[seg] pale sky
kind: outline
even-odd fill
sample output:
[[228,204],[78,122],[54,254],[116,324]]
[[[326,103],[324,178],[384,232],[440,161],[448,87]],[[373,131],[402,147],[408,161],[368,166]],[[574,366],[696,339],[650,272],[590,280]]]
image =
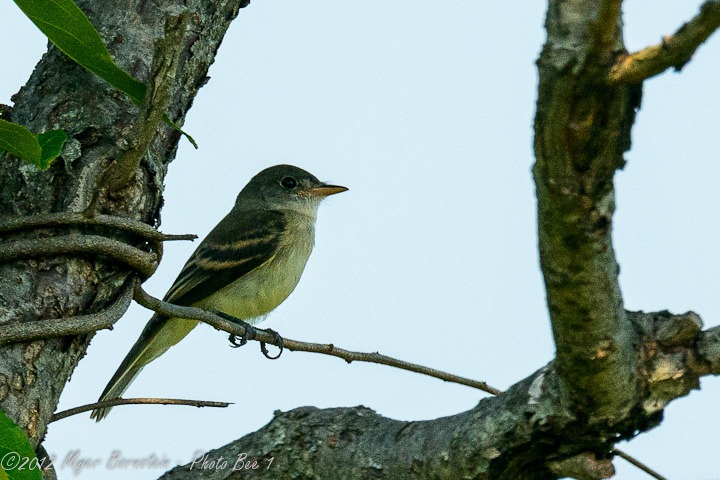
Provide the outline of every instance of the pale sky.
[[[287,338],[327,343],[354,350],[375,351],[480,380],[503,390],[549,362],[554,352],[538,263],[531,145],[537,74],[534,63],[544,40],[542,2],[413,1],[353,2],[279,0],[253,3],[241,11],[221,47],[208,84],[200,91],[184,127],[201,145],[196,151],[184,140],[167,176],[161,231],[169,233],[195,233],[203,237],[230,209],[238,192],[257,171],[274,164],[291,163],[351,190],[327,200],[320,210],[315,249],[297,289],[261,326],[274,328]],[[229,409],[158,406],[118,406],[98,425],[86,413],[50,425],[45,448],[55,455],[60,479],[153,479],[165,469],[111,470],[107,466],[116,451],[124,459],[166,458],[171,465],[190,462],[195,452],[217,448],[267,424],[276,409],[365,405],[386,416],[404,420],[431,419],[471,409],[486,393],[379,365],[355,364],[320,355],[286,352],[277,362],[264,359],[255,343],[237,350],[228,347],[227,335],[204,325],[144,370],[126,395],[234,401]],[[680,74],[669,72],[646,83],[626,169],[616,175],[617,201],[614,236],[626,309],[696,311],[709,328],[720,320],[718,281],[720,270],[720,140],[717,96],[719,37],[714,37]],[[706,377],[701,390],[668,406],[662,426],[619,447],[674,480],[719,478],[720,472],[720,381]],[[112,330],[99,332],[62,395],[59,410],[94,402],[151,315],[134,305]],[[10,0],[1,0],[0,45],[5,67],[0,78],[0,104],[23,85],[45,48],[45,40]],[[626,42],[631,50],[656,42],[695,14],[700,1],[625,1]],[[158,273],[144,285],[151,294],[162,297],[197,244],[169,243]],[[617,458],[617,480],[646,479],[644,474]],[[98,465],[76,476],[66,460],[73,453]]]

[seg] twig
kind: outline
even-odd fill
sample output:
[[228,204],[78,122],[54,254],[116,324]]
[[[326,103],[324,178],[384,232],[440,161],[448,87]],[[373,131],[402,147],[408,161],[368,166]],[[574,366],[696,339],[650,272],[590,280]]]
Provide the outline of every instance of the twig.
[[66,254],[102,254],[125,263],[138,272],[145,278],[151,276],[159,265],[156,255],[146,252],[117,240],[95,235],[82,235],[72,234],[63,236],[35,239],[27,239],[4,243],[0,249],[0,263],[5,263],[15,261],[21,258],[44,257]]
[[697,15],[683,25],[672,35],[663,38],[660,44],[654,45],[620,58],[612,68],[609,77],[610,83],[639,83],[646,79],[661,73],[672,66],[679,71],[691,58],[697,49],[720,25],[720,0],[707,0],[701,7]]
[[649,467],[645,465],[631,456],[622,451],[617,449],[613,449],[612,453],[622,458],[639,469],[658,480],[667,480],[667,478],[663,476]]
[[[344,349],[338,348],[331,344],[320,344],[297,341],[283,338],[285,348],[292,351],[301,351],[319,353],[341,358],[349,362],[356,361],[383,364],[437,378],[446,381],[460,384],[479,389],[497,396],[501,391],[490,386],[483,382],[462,377],[419,365],[400,360],[377,353],[366,353],[349,351]],[[134,300],[149,309],[166,316],[183,318],[202,321],[216,328],[238,336],[244,336],[246,332],[242,326],[208,311],[199,308],[174,305],[155,298],[146,293],[139,284],[136,284]],[[279,341],[272,334],[261,330],[257,330],[254,340],[278,346]]]
[[131,398],[127,399],[121,398],[112,399],[76,407],[53,414],[49,422],[50,423],[78,414],[99,408],[112,407],[120,405],[139,404],[182,405],[200,407],[206,407],[225,408],[232,404],[231,402],[208,401],[165,398]]
[[97,313],[66,318],[54,319],[31,322],[18,322],[0,325],[0,344],[31,340],[33,339],[85,334],[102,329],[109,329],[128,310],[133,294],[134,286],[137,280],[134,275],[124,286],[113,303],[107,308]]
[[[502,391],[490,386],[485,382],[475,380],[455,375],[431,368],[386,356],[376,352],[370,353],[350,351],[336,347],[332,344],[319,344],[283,339],[285,348],[294,351],[300,351],[324,354],[344,359],[348,363],[355,361],[382,364],[418,373],[450,382],[464,385],[484,391],[493,395],[500,395]],[[258,331],[257,339],[269,343],[276,344],[260,337],[262,332]]]

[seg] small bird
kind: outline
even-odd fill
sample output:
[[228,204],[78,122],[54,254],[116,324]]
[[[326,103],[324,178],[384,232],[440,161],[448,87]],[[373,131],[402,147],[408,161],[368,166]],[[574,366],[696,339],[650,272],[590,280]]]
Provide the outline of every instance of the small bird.
[[[197,307],[243,320],[251,325],[260,321],[286,299],[298,284],[314,244],[315,221],[319,204],[327,196],[346,191],[346,187],[323,183],[307,171],[291,165],[278,165],[266,169],[255,175],[239,194],[233,208],[207,236],[194,252],[163,299],[176,305]],[[141,334],[109,382],[99,399],[103,401],[120,397],[143,368],[185,337],[199,322],[194,320],[164,317],[156,313],[149,321]],[[107,416],[112,407],[94,409],[90,417],[98,421]]]

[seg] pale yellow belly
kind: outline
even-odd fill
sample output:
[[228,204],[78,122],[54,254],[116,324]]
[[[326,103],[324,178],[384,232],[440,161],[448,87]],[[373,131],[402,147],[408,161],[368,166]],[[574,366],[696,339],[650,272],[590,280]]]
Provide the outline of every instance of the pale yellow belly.
[[[279,247],[276,255],[269,262],[201,301],[196,302],[191,306],[222,312],[252,324],[259,322],[290,295],[298,283],[313,247],[314,239],[314,226],[311,218],[304,216],[297,216],[293,218],[296,228],[291,230],[298,233],[295,238],[284,237],[284,243]],[[143,352],[139,364],[145,365],[159,356],[187,335],[199,322],[192,320],[177,318],[171,318],[164,321],[162,326],[150,341],[151,345]]]
[[219,311],[251,323],[260,321],[287,298],[295,288],[299,281],[312,248],[312,244],[280,247],[276,256],[268,263],[260,267],[203,300],[195,303],[194,306],[214,311]]

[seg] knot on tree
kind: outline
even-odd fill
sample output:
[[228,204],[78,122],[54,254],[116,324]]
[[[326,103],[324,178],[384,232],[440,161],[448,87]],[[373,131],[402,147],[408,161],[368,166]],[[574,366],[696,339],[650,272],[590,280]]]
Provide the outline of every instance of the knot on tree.
[[646,396],[642,405],[645,414],[650,415],[660,412],[671,400],[688,394],[691,390],[699,388],[699,379],[701,375],[708,373],[709,366],[699,347],[708,333],[702,331],[702,321],[698,314],[691,311],[681,314],[673,314],[666,310],[648,314],[641,312],[634,312],[635,324],[639,328],[643,341],[640,351],[642,366],[645,372],[646,386]]

